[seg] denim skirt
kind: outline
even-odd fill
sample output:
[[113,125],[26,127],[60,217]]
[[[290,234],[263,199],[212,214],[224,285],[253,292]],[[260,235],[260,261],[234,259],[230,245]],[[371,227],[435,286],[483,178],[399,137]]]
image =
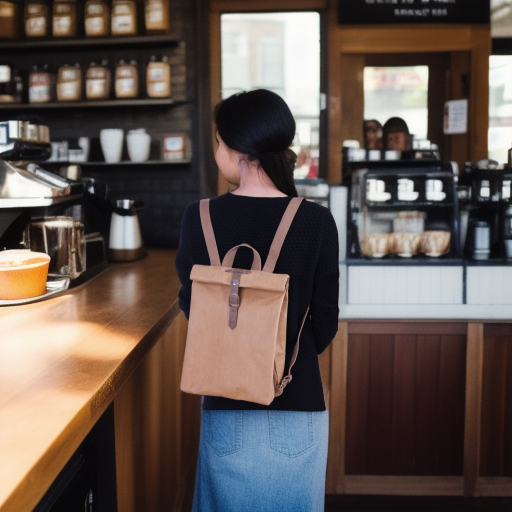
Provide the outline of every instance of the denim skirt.
[[193,512],[323,512],[324,508],[326,470],[328,443],[328,412],[267,411],[255,410],[238,411],[216,410],[202,410],[200,444],[193,505]]

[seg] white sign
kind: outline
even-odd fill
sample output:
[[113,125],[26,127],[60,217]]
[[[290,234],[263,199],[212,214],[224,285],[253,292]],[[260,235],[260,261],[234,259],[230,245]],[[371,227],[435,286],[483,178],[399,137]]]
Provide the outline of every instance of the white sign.
[[445,102],[444,111],[444,134],[463,134],[467,133],[468,105],[468,99],[462,99],[460,100],[454,100]]

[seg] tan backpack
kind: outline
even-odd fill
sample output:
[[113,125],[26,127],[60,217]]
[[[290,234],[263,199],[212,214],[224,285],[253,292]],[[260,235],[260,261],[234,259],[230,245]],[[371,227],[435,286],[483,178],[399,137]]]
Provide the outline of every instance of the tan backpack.
[[[304,315],[288,372],[284,378],[289,275],[273,273],[285,237],[303,198],[292,198],[284,214],[273,240],[265,265],[262,270],[260,254],[248,244],[241,244],[230,249],[221,263],[211,222],[208,199],[200,201],[200,216],[211,265],[194,265],[191,271],[192,291],[188,330],[181,383],[181,390],[189,393],[222,397],[268,405],[277,396],[281,395],[285,387],[292,379],[291,370],[298,353],[300,336],[308,311]],[[250,270],[232,268],[236,252],[242,246],[252,248],[254,259]]]

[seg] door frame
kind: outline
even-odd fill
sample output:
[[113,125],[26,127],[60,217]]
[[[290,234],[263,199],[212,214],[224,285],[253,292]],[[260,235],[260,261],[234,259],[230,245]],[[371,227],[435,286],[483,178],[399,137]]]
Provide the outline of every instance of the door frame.
[[[451,53],[468,52],[469,58],[470,77],[469,81],[468,134],[453,136],[451,158],[457,161],[476,161],[487,157],[488,108],[489,86],[488,82],[489,70],[489,57],[491,50],[490,25],[421,25],[343,26],[338,24],[338,14],[336,9],[331,8],[329,14],[328,85],[328,181],[332,184],[342,183],[342,145],[344,137],[343,125],[347,120],[343,118],[342,105],[343,94],[348,94],[342,71],[342,58],[349,56],[363,56],[367,54],[422,53]],[[448,87],[450,99],[457,99],[461,97],[459,72],[451,72]],[[457,71],[458,63],[454,62],[450,68]],[[459,145],[463,149],[457,152]]]

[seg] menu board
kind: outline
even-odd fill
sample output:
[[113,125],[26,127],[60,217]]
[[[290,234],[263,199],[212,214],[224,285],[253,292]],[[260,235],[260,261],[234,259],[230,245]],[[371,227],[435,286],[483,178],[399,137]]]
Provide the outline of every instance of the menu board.
[[453,23],[476,24],[490,24],[490,0],[339,0],[339,23],[348,25],[359,24],[389,24],[412,23]]

